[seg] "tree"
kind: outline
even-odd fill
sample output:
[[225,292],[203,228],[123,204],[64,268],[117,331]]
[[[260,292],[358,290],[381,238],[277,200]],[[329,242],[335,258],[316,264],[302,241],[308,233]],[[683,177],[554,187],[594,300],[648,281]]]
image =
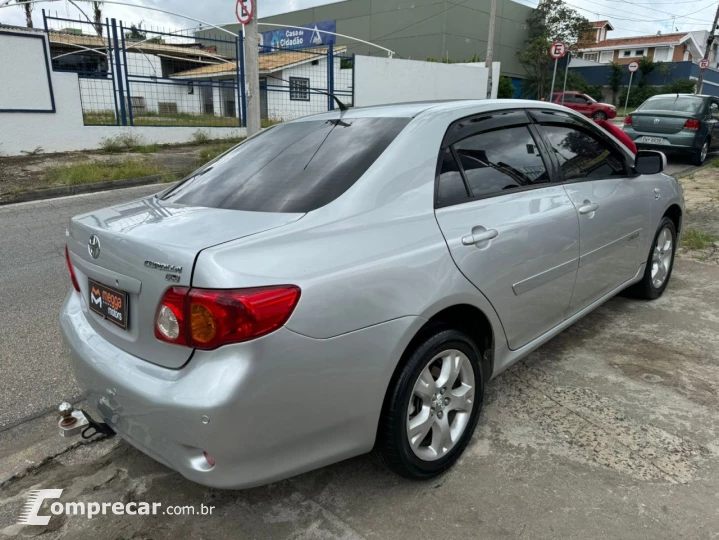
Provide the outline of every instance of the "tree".
[[92,3],[94,23],[95,30],[98,36],[102,37],[103,33],[102,12],[103,1],[93,1]]
[[614,62],[611,62],[609,66],[610,70],[608,78],[609,86],[612,91],[612,95],[613,103],[616,104],[619,96],[619,92],[621,87],[621,83],[625,72],[625,68],[621,65]]
[[658,64],[647,57],[641,57],[638,62],[639,66],[639,70],[642,76],[638,84],[639,87],[645,87],[648,83],[647,78],[658,66]]
[[541,0],[538,6],[527,19],[528,35],[525,48],[517,53],[517,58],[529,75],[523,85],[523,92],[526,97],[533,94],[538,97],[543,97],[549,94],[554,62],[549,55],[549,49],[553,41],[560,40],[566,43],[570,50],[575,50],[578,44],[591,30],[589,22],[576,11],[567,6],[562,0]]
[[134,24],[130,26],[130,31],[125,33],[125,38],[130,41],[142,41],[146,39],[146,34],[141,32],[141,27],[139,28]]
[[[34,5],[27,3],[20,5],[23,10],[25,14],[26,22],[26,26],[29,28],[33,28],[32,14],[33,6]],[[19,5],[23,0],[16,0]]]
[[497,97],[500,99],[509,99],[513,98],[515,93],[515,89],[510,78],[503,75],[500,75],[498,86],[498,90]]

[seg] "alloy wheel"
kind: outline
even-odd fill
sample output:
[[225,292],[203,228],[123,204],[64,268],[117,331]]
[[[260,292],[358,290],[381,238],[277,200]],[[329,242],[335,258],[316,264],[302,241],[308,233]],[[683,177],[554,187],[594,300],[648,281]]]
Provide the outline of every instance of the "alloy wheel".
[[459,350],[452,349],[440,352],[431,359],[421,372],[413,388],[407,413],[407,435],[411,449],[417,457],[425,461],[432,461],[442,458],[456,445],[468,425],[474,404],[475,390],[475,375],[469,358]]
[[668,277],[672,262],[673,248],[673,236],[671,230],[666,226],[659,234],[657,238],[652,257],[652,264],[651,275],[653,288],[660,289]]
[[710,142],[706,141],[705,142],[702,147],[701,152],[701,162],[703,163],[708,155],[709,143]]

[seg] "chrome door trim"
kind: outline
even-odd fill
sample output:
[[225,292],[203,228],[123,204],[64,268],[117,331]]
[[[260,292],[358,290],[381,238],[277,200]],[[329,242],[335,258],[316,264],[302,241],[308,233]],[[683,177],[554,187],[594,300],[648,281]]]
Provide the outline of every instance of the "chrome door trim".
[[513,285],[512,288],[515,295],[519,296],[560,277],[577,269],[579,257],[574,259],[526,279]]

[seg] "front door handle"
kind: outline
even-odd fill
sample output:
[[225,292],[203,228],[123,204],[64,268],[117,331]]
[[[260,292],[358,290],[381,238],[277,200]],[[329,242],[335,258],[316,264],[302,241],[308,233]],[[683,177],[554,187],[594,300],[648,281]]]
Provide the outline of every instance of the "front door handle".
[[589,214],[594,212],[599,209],[599,205],[595,203],[590,203],[587,201],[585,201],[585,204],[578,209],[580,210],[578,210],[580,214]]
[[482,242],[494,239],[498,236],[498,231],[494,229],[489,229],[484,231],[462,237],[462,244],[466,246],[475,245]]

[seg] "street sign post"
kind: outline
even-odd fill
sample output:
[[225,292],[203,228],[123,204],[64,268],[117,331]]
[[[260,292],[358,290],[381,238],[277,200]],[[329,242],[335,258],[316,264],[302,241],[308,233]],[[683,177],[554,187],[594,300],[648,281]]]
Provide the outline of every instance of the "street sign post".
[[703,71],[707,69],[709,67],[710,63],[708,59],[704,58],[699,63],[699,68]]
[[627,95],[625,100],[624,115],[626,116],[627,111],[630,92],[632,84],[633,75],[639,68],[638,62],[634,61],[628,65],[628,69],[630,72],[630,78],[629,85],[627,89]]
[[257,10],[257,0],[236,0],[236,15],[238,20],[242,25],[246,83],[244,87],[246,108],[245,113],[247,136],[253,136],[261,130],[261,116],[259,70],[259,39],[257,18],[255,14]]
[[559,41],[555,41],[550,48],[550,56],[555,60],[554,67],[553,75],[549,99],[550,103],[552,101],[552,97],[554,92],[554,88],[556,76],[558,61],[561,58],[565,56],[568,50],[566,43]]
[[568,52],[568,56],[567,61],[565,67],[565,72],[563,88],[562,96],[561,100],[561,104],[564,105],[564,100],[566,92],[567,80],[568,74],[569,64],[571,60],[571,52]]

